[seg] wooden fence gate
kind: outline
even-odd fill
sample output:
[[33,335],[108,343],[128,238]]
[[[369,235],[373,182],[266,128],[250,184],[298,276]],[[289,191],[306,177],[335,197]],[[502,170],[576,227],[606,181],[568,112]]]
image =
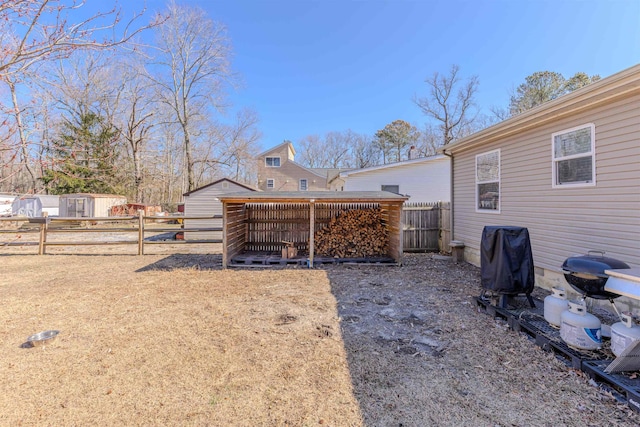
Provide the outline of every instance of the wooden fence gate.
[[450,252],[449,244],[450,242],[450,204],[447,202],[436,202],[432,203],[405,203],[403,206],[402,216],[403,230],[403,251],[408,252]]

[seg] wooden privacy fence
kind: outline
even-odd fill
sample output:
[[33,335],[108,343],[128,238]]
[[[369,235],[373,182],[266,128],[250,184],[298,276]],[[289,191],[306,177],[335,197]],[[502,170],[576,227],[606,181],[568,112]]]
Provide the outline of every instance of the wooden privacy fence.
[[[283,242],[290,242],[299,250],[308,251],[310,224],[310,212],[309,205],[304,203],[274,203],[268,204],[249,203],[245,205],[247,220],[247,242],[245,242],[245,250],[254,251],[279,251],[284,246]],[[345,210],[379,208],[379,203],[314,203],[314,233],[328,224],[330,220]]]
[[436,202],[432,203],[404,203],[402,212],[403,234],[403,252],[430,252],[434,251],[445,252],[450,252],[449,244],[450,240],[450,204],[447,202]]
[[[8,235],[13,234],[14,238],[3,238],[0,242],[0,246],[38,246],[38,254],[46,254],[46,247],[55,246],[131,245],[137,245],[137,255],[143,255],[145,245],[176,244],[221,243],[222,239],[190,240],[177,240],[173,238],[161,239],[152,239],[164,233],[183,233],[187,231],[222,231],[222,227],[212,227],[186,228],[176,225],[169,224],[169,222],[187,219],[206,220],[222,219],[222,215],[204,216],[181,216],[177,217],[157,216],[145,216],[142,211],[137,216],[99,217],[86,217],[82,218],[68,217],[0,218],[0,234]],[[51,240],[52,235],[69,234],[102,233],[101,239],[97,239],[55,240]],[[4,227],[8,222],[24,223],[21,227]],[[37,241],[33,239],[22,239],[22,235],[31,235],[38,236]],[[115,238],[104,238],[105,235],[115,236]],[[81,226],[88,223],[92,226]]]

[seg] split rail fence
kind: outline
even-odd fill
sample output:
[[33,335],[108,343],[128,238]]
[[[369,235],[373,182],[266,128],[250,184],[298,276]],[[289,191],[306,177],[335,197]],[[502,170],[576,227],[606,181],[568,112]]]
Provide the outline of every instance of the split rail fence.
[[[222,232],[222,227],[208,227],[188,228],[177,225],[171,226],[170,222],[188,219],[195,220],[221,220],[223,215],[203,216],[145,216],[142,211],[139,215],[131,216],[103,217],[42,217],[30,218],[16,217],[0,218],[0,235],[6,235],[0,241],[0,246],[37,246],[39,255],[46,254],[46,247],[59,246],[133,245],[137,245],[137,254],[142,256],[146,245],[221,243],[223,239],[177,240],[170,234],[189,232]],[[101,233],[100,237],[85,239],[78,239],[78,233]],[[76,240],[51,240],[52,236],[63,234],[75,236]],[[6,227],[2,225],[11,222],[22,223],[20,227]],[[164,233],[170,233],[169,238],[157,238]],[[107,234],[116,237],[104,239]],[[37,240],[29,237],[37,235]]]
[[[204,216],[181,216],[177,217],[159,216],[147,216],[141,213],[134,216],[77,218],[73,217],[42,217],[32,218],[16,217],[0,218],[0,249],[4,246],[37,246],[38,254],[45,254],[47,247],[60,246],[131,245],[137,245],[137,254],[142,255],[147,245],[177,244],[199,244],[222,243],[221,239],[182,240],[154,238],[163,233],[214,232],[223,232],[222,227],[190,227],[168,224],[171,220],[208,220],[220,222],[222,215]],[[403,252],[449,252],[450,234],[450,204],[444,202],[404,204],[402,211],[403,235]],[[250,230],[258,231],[265,219],[261,217],[261,213],[257,209],[248,224]],[[290,221],[287,217],[288,212],[284,212],[282,218],[267,218],[277,227],[282,223]],[[327,223],[333,213],[328,209],[320,209],[317,215]],[[283,230],[277,237],[282,240],[295,241],[290,234],[296,230]],[[93,233],[95,237],[80,240],[75,233]],[[51,239],[65,234],[73,237],[70,239]],[[22,226],[5,227],[11,222],[22,223]],[[308,231],[308,225],[305,221],[298,226]],[[275,248],[282,242],[272,242]],[[258,239],[250,233],[256,244]],[[30,240],[24,236],[34,236]],[[105,235],[114,237],[105,239]],[[272,211],[270,215],[278,214]],[[267,242],[260,242],[261,246]]]

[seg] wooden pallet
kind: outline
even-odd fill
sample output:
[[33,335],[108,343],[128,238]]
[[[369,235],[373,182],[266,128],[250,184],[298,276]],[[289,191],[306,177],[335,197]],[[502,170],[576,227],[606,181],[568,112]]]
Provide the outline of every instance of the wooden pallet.
[[[289,266],[309,266],[309,261],[306,256],[298,256],[291,258],[282,258],[281,252],[246,252],[233,257],[229,266],[232,267],[252,267]],[[399,265],[390,257],[343,258],[323,257],[316,257],[314,260],[314,266],[330,265],[334,264],[361,265],[372,265],[395,266]]]
[[522,307],[502,308],[493,306],[488,300],[478,297],[476,300],[479,311],[483,311],[492,316],[506,321],[512,330],[524,333],[534,342],[543,349],[547,351],[553,351],[558,358],[574,369],[581,370],[620,401],[626,402],[632,410],[640,412],[640,374],[637,379],[633,373],[610,374],[603,371],[613,361],[612,356],[606,344],[603,350],[588,351],[571,348],[561,339],[559,330],[548,324],[544,318],[542,301],[536,300],[536,309]]

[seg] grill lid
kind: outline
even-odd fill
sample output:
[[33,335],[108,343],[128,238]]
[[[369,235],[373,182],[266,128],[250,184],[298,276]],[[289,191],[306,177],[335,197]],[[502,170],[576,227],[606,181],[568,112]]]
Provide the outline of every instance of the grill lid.
[[563,263],[562,268],[565,273],[579,275],[590,275],[605,279],[609,277],[603,271],[610,269],[625,269],[630,267],[622,261],[612,258],[604,256],[604,252],[594,251],[589,251],[587,255],[569,257]]

